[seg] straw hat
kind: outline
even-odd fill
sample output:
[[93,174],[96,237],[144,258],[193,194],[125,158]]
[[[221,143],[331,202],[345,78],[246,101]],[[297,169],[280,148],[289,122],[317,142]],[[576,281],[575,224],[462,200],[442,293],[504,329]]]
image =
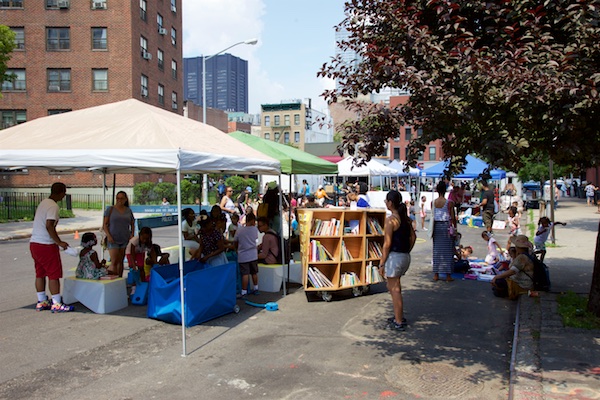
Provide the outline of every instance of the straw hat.
[[518,248],[527,248],[531,247],[531,243],[526,235],[516,235],[518,236],[511,237],[511,242]]

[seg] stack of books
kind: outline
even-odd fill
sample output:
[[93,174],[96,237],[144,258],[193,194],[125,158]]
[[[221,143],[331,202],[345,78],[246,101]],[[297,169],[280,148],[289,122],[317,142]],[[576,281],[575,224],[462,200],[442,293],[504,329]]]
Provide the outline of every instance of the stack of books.
[[348,272],[350,273],[344,273],[341,275],[340,282],[340,286],[350,286],[361,285],[361,282],[357,275],[353,272]]
[[383,229],[380,224],[378,220],[373,218],[369,218],[368,221],[367,228],[368,226],[368,234],[374,234],[383,235],[384,233]]
[[382,248],[380,243],[375,241],[367,241],[368,245],[367,252],[367,258],[381,258],[382,254]]
[[351,261],[353,260],[353,256],[352,255],[346,246],[344,241],[342,239],[341,248],[342,246],[341,257],[341,261]]
[[316,288],[329,287],[333,287],[333,283],[318,269],[313,267],[308,267],[308,279],[312,286]]
[[340,220],[335,219],[337,218],[333,218],[328,221],[324,221],[319,219],[315,219],[313,226],[312,236],[335,236],[339,235],[340,224]]
[[315,240],[311,240],[310,243],[311,244],[309,258],[311,262],[326,261],[332,261],[333,257],[329,251],[319,241]]
[[375,266],[371,263],[369,263],[366,268],[365,274],[366,280],[366,284],[372,284],[382,282],[384,281],[384,278],[380,275],[378,270],[378,266]]

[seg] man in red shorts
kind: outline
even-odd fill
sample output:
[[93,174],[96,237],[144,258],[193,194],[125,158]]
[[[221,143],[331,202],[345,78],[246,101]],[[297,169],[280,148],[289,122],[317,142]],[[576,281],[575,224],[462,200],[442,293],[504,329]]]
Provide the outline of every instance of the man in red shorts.
[[[36,311],[50,310],[54,313],[73,311],[74,307],[62,304],[62,299],[60,293],[60,278],[62,278],[62,264],[59,251],[59,247],[66,249],[69,245],[60,239],[56,231],[56,226],[59,220],[59,207],[57,203],[66,196],[66,188],[65,184],[58,182],[52,185],[50,197],[42,201],[38,206],[35,214],[30,242],[30,249],[35,265],[36,276],[35,283],[38,300],[36,307]],[[46,278],[48,278],[48,284],[52,299],[52,305],[46,294]]]

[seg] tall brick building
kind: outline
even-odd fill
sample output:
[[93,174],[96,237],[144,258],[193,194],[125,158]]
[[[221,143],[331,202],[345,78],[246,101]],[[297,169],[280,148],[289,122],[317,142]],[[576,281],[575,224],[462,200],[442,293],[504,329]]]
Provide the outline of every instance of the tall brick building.
[[[182,51],[182,29],[181,0],[140,1],[106,0],[5,0],[0,3],[0,21],[16,33],[16,48],[8,64],[9,72],[16,76],[15,81],[3,83],[0,103],[0,129],[48,115],[134,98],[179,114],[183,114]],[[0,188],[46,186],[60,175],[61,180],[71,186],[98,186],[97,179],[89,173],[55,173],[43,171],[1,171]],[[118,177],[117,184],[128,186],[139,180],[148,180],[146,175],[135,177],[123,175]]]

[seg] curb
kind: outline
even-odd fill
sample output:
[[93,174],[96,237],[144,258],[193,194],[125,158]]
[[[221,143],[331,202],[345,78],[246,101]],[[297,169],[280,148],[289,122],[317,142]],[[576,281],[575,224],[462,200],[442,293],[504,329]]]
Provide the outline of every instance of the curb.
[[522,295],[518,299],[517,314],[515,320],[515,340],[513,343],[513,353],[511,358],[510,377],[509,399],[513,400],[536,399],[543,399],[543,388],[539,345],[541,330],[542,319],[541,310],[541,303],[539,298],[532,298]]
[[[5,236],[0,236],[0,241],[6,241],[22,239],[26,239],[31,237],[31,233],[20,233],[16,234],[9,234]],[[98,231],[101,227],[95,228],[83,227],[85,228],[72,229],[70,228],[62,230],[58,230],[57,233],[60,235],[68,234],[72,234],[78,231]]]

